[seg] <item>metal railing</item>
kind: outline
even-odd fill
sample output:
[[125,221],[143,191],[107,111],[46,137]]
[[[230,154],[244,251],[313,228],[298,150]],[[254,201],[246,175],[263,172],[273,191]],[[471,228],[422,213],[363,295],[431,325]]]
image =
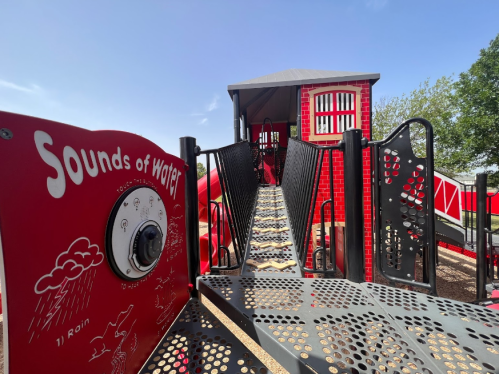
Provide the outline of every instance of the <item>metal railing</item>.
[[[474,251],[476,250],[477,242],[477,221],[475,217],[477,210],[477,195],[476,191],[477,187],[476,180],[474,185],[464,184],[450,177],[445,176],[460,185],[460,193],[463,193],[462,206],[462,211],[463,215],[462,226],[443,217],[438,216],[437,219],[452,227],[462,231],[464,242],[465,243],[457,245],[464,249]],[[492,215],[492,199],[499,194],[499,190],[492,194],[487,193],[486,198],[486,226],[488,230],[491,230]],[[493,242],[492,236],[490,238],[490,246]],[[443,238],[441,239],[444,243],[447,240]]]
[[[213,157],[215,162],[221,191],[221,201],[212,200],[211,187],[212,180],[209,171],[207,175],[207,188],[208,214],[207,221],[209,233],[215,225],[217,229],[217,246],[216,250],[218,263],[214,265],[212,259],[214,251],[211,238],[208,240],[210,273],[215,274],[222,270],[231,270],[239,268],[242,263],[251,227],[252,215],[256,201],[258,184],[254,176],[253,163],[251,157],[251,152],[248,142],[243,141],[238,143],[217,149],[200,151],[199,154],[205,154],[207,170],[211,168],[210,158]],[[236,263],[231,262],[231,257],[229,249],[226,245],[226,235],[230,235],[234,251]],[[216,214],[215,222],[213,222],[212,211],[212,206],[215,206]],[[228,228],[225,222],[225,217],[228,222]]]
[[[333,174],[333,152],[342,150],[340,145],[323,147],[299,140],[289,139],[286,160],[286,165],[283,176],[282,188],[291,227],[301,268],[306,272],[333,275],[336,271],[334,229],[330,238],[329,257],[326,246],[325,229],[325,207],[330,204],[331,216],[331,223],[334,228],[334,195]],[[329,196],[321,201],[320,212],[321,219],[320,234],[320,246],[315,249],[312,254],[312,268],[305,266],[310,252],[310,240],[316,241],[316,233],[312,231],[315,207],[316,207],[324,157],[329,160]]]

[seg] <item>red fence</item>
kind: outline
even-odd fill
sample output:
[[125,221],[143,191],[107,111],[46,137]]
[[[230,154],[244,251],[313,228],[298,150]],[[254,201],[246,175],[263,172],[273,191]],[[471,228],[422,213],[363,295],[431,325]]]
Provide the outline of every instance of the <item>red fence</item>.
[[[462,206],[463,210],[467,210],[471,211],[476,212],[476,192],[467,192],[461,191],[461,196]],[[491,210],[491,214],[499,215],[499,194],[492,197]],[[488,193],[489,197],[495,194],[493,193]],[[487,208],[488,211],[488,205]]]

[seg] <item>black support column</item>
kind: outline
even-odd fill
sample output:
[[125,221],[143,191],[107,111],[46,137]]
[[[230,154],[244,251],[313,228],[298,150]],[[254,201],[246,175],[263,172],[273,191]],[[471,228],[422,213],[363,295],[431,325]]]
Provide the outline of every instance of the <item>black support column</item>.
[[296,86],[297,92],[297,120],[296,118],[297,134],[298,140],[300,140],[302,139],[301,128],[301,86]]
[[186,227],[186,242],[188,262],[189,281],[192,286],[191,293],[191,297],[198,297],[196,279],[200,272],[199,224],[198,203],[197,168],[197,155],[199,154],[200,148],[196,146],[196,139],[192,137],[182,137],[180,140],[180,156],[186,163],[186,169],[185,174],[186,178],[185,183],[186,213],[185,211]]
[[243,111],[242,120],[242,128],[243,132],[242,139],[245,140],[250,140],[248,129],[247,118],[247,111],[245,110]]
[[487,270],[486,257],[487,253],[486,242],[486,235],[485,230],[487,222],[486,202],[487,196],[487,174],[481,173],[476,175],[476,200],[477,204],[476,217],[477,226],[476,269],[476,289],[477,291],[476,296],[477,300],[483,299],[487,298],[486,284],[487,280]]
[[234,119],[234,143],[238,143],[241,139],[240,138],[240,116],[239,95],[239,90],[234,90],[233,93],[233,97]]
[[345,208],[345,257],[346,263],[345,270],[347,279],[354,282],[360,283],[365,281],[365,277],[364,266],[365,262],[364,243],[364,226],[363,203],[363,156],[361,140],[362,134],[361,130],[357,129],[351,129],[343,133],[344,149],[344,179],[349,184],[344,186]]

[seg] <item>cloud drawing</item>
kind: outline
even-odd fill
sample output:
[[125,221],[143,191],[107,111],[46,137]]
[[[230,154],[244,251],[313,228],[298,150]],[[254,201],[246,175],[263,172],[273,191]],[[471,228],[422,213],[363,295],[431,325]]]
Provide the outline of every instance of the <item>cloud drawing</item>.
[[59,288],[65,280],[73,280],[79,277],[85,271],[92,267],[101,264],[105,256],[99,250],[98,245],[91,245],[89,238],[82,237],[74,241],[67,250],[58,256],[55,266],[50,273],[46,274],[39,279],[35,285],[35,293],[40,294],[50,290]]

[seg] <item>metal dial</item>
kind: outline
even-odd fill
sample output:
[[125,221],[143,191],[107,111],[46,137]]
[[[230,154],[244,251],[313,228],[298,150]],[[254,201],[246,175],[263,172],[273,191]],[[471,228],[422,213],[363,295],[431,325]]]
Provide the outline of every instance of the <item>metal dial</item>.
[[107,229],[106,248],[110,266],[117,275],[126,280],[137,280],[148,274],[155,266],[159,260],[166,241],[167,229],[167,218],[165,206],[160,196],[152,188],[141,186],[126,191],[118,200],[114,207],[109,220]]

